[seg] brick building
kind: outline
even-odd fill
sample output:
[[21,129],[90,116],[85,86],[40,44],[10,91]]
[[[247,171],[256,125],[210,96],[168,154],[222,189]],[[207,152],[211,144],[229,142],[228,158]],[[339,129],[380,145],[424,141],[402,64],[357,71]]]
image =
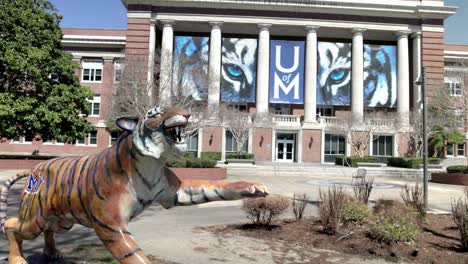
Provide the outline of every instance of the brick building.
[[[370,137],[365,154],[380,157],[398,156],[405,152],[407,144],[399,129],[389,120],[369,119],[368,112],[392,113],[400,120],[408,120],[411,112],[420,108],[421,90],[414,82],[425,66],[427,74],[427,88],[429,96],[433,95],[449,81],[445,76],[445,66],[468,58],[468,47],[458,45],[444,45],[444,19],[455,13],[456,7],[445,6],[443,0],[390,0],[383,2],[366,0],[280,1],[218,1],[210,0],[196,1],[122,0],[127,9],[127,30],[64,29],[63,46],[81,66],[77,72],[83,85],[89,86],[97,93],[90,105],[92,114],[88,118],[97,129],[82,141],[75,144],[48,142],[38,145],[40,153],[63,155],[94,152],[108,146],[117,135],[108,131],[105,126],[113,89],[122,68],[121,60],[126,56],[137,55],[153,59],[160,50],[161,61],[171,61],[160,69],[160,98],[170,98],[173,89],[189,89],[196,100],[205,101],[210,108],[225,104],[249,112],[270,112],[274,124],[270,127],[255,128],[244,149],[254,154],[257,161],[270,162],[324,163],[333,161],[337,155],[355,155],[347,138],[354,136],[350,131],[337,131],[336,127],[348,114],[379,126]],[[224,126],[203,128],[190,138],[189,150],[198,153],[208,151],[227,153],[236,151],[235,140]],[[34,148],[30,142],[21,138],[0,145],[0,152],[17,153],[31,153]],[[458,162],[466,163],[466,145],[454,146],[448,155]],[[193,78],[195,69],[207,78]],[[182,79],[184,87],[179,85]]]

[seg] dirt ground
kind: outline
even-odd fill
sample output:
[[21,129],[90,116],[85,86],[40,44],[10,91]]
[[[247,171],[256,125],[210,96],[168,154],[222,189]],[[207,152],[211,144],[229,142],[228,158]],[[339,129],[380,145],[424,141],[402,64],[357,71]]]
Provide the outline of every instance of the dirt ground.
[[[236,225],[207,227],[203,229],[219,236],[234,235],[246,236],[267,241],[272,244],[279,241],[292,247],[303,248],[295,254],[307,254],[307,249],[315,248],[332,250],[353,255],[358,255],[367,259],[380,258],[393,262],[452,264],[468,264],[468,252],[463,252],[460,248],[459,235],[450,215],[428,215],[427,222],[422,225],[422,230],[418,238],[414,243],[388,244],[377,242],[369,238],[367,229],[363,227],[342,227],[338,234],[332,236],[322,233],[320,221],[317,217],[306,218],[298,222],[287,220],[283,220],[269,230],[254,228],[250,225]],[[319,259],[314,259],[314,263],[321,263]]]

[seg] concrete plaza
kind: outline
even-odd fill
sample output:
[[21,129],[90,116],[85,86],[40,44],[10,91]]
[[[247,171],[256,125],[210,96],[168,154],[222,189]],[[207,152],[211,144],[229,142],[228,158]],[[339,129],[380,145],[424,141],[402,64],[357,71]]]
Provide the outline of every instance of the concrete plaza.
[[[294,249],[287,253],[283,250],[277,250],[288,246],[279,243],[273,246],[269,243],[251,238],[233,236],[219,237],[207,232],[197,230],[196,227],[240,223],[246,223],[247,220],[240,208],[241,201],[230,201],[205,204],[188,207],[177,207],[167,211],[156,205],[152,206],[130,224],[130,230],[146,254],[152,254],[164,259],[180,263],[275,263],[275,259],[284,258],[286,254],[290,254],[287,259],[293,259],[292,263],[307,263],[307,260],[294,258]],[[253,169],[251,174],[230,172],[227,180],[232,181],[242,180],[253,181],[265,184],[271,193],[291,196],[295,193],[307,193],[313,201],[317,201],[319,188],[324,188],[333,184],[341,184],[351,193],[353,192],[349,185],[351,178],[347,176],[332,175],[322,176],[265,176],[257,175]],[[463,187],[430,183],[430,209],[435,212],[449,212],[451,199],[461,196],[463,192]],[[407,182],[401,179],[376,177],[375,182],[376,186],[371,196],[371,201],[381,198],[399,199],[400,188]],[[91,230],[76,225],[69,233],[56,236],[60,247],[100,241]],[[329,256],[329,263],[387,263],[382,260],[366,260],[336,252],[317,249],[310,253],[312,259],[318,254],[322,256]],[[10,193],[8,216],[16,216],[22,182],[14,185]],[[42,252],[43,239],[40,237],[33,241],[24,241],[25,256]],[[8,252],[7,242],[3,235],[0,241],[0,259],[5,258]],[[0,171],[0,181],[4,181],[16,171]],[[307,215],[317,215],[317,207],[312,205],[307,208]],[[291,212],[283,217],[292,217]]]

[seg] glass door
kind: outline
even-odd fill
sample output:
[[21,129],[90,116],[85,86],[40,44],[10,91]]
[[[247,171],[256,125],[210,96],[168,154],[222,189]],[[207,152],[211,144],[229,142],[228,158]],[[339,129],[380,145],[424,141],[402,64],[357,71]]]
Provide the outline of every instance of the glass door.
[[276,161],[289,162],[293,162],[295,157],[295,145],[294,134],[279,134],[277,135],[276,148]]

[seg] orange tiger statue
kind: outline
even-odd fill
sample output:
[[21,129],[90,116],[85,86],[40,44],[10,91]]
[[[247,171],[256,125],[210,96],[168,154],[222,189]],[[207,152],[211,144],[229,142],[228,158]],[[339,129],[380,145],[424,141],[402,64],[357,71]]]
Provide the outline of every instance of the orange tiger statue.
[[[128,229],[128,223],[152,203],[157,202],[167,209],[175,206],[204,203],[212,201],[241,199],[245,197],[262,197],[268,194],[266,188],[260,184],[245,182],[228,182],[195,180],[191,181],[181,181],[164,165],[168,157],[182,154],[186,147],[182,130],[187,125],[190,114],[181,108],[175,107],[164,113],[160,108],[153,108],[142,118],[121,118],[116,121],[117,125],[125,131],[114,145],[96,154],[76,157],[62,157],[42,162],[32,170],[21,172],[7,181],[2,187],[0,193],[0,221],[3,231],[9,240],[9,264],[26,264],[22,251],[22,241],[36,238],[39,234],[44,233],[45,240],[44,255],[54,258],[61,257],[54,242],[54,233],[63,233],[71,229],[75,223],[94,229],[99,238],[119,263],[151,263],[134,239]],[[25,184],[19,210],[19,216],[6,220],[7,194],[10,187],[18,180],[29,176]]]

